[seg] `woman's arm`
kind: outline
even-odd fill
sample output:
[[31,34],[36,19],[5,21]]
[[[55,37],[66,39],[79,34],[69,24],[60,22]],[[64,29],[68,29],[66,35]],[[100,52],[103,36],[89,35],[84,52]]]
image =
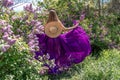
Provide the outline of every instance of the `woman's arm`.
[[73,29],[77,27],[78,26],[80,21],[78,22],[76,22],[78,23],[73,26],[68,28],[64,27],[64,25],[60,22],[62,26],[63,30],[64,32],[65,30],[65,32]]
[[65,31],[67,31],[71,30],[75,28],[80,24],[78,22],[77,24],[71,27],[67,28],[65,28]]

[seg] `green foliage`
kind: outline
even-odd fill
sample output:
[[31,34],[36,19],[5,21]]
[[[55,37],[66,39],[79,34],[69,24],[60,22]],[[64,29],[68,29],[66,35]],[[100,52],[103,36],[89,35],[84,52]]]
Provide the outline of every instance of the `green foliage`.
[[68,71],[63,72],[62,74],[54,75],[45,75],[45,77],[43,77],[43,80],[48,80],[46,79],[53,80],[119,80],[120,78],[120,71],[119,73],[120,67],[120,58],[119,60],[120,56],[120,51],[119,51],[115,49],[113,50],[104,50],[99,54],[101,54],[103,55],[96,60],[94,57],[90,57],[92,56],[86,58],[82,63],[75,65]]
[[[91,0],[87,1],[89,0],[82,1],[76,0],[49,0],[51,1],[47,0],[42,1],[44,2],[39,2],[38,5],[39,6],[43,7],[43,13],[47,13],[46,10],[54,9],[56,10],[58,15],[60,19],[66,27],[72,26],[72,20],[76,20],[79,19],[80,14],[84,11],[86,14],[86,18],[80,23],[82,26],[87,32],[90,36],[92,44],[93,44],[94,48],[97,46],[98,48],[94,49],[96,52],[99,48],[101,50],[105,48],[107,48],[110,46],[108,45],[113,46],[118,46],[115,48],[117,48],[120,46],[118,45],[120,41],[119,32],[120,27],[119,26],[119,15],[112,14],[112,13],[108,15],[108,13],[101,13],[103,14],[99,15],[98,7],[98,4],[96,0],[95,1]],[[103,6],[103,9],[106,8],[105,5],[101,5]],[[45,22],[47,17],[46,17],[42,19],[46,19],[44,20]],[[92,25],[92,28],[89,28],[90,25]],[[104,10],[102,11],[106,12]],[[97,42],[99,43],[96,43]]]
[[[40,67],[39,63],[35,61],[31,61],[31,63],[28,62],[28,59],[30,55],[27,53],[26,49],[22,49],[19,53],[15,47],[19,47],[20,42],[14,45],[14,52],[10,53],[15,55],[10,55],[11,54],[7,52],[4,54],[5,56],[3,59],[1,56],[0,61],[0,69],[1,67],[0,78],[2,80],[49,80],[47,79],[52,80],[80,80],[78,79],[83,80],[119,80],[120,78],[120,71],[119,73],[120,67],[120,55],[120,51],[116,50],[117,49],[111,50],[103,50],[101,53],[102,56],[97,59],[97,60],[93,57],[87,57],[82,63],[75,65],[71,68],[70,67],[69,71],[64,71],[63,73],[56,75],[47,75],[49,74],[42,75],[38,74],[38,69],[39,71]],[[23,45],[22,43],[21,45]],[[13,51],[12,49],[11,51]],[[12,57],[14,56],[14,58]],[[25,44],[24,45],[25,47]]]
[[43,10],[46,14],[47,13],[46,10],[55,9],[60,19],[64,24],[67,28],[68,27],[72,26],[72,20],[77,19],[79,19],[80,15],[81,14],[83,9],[82,10],[83,6],[83,5],[81,1],[77,0],[64,0],[66,1],[62,0],[45,0],[42,2],[38,2],[38,6],[39,6],[43,7]]
[[83,80],[89,80],[87,79],[92,80],[113,80],[111,79],[116,80],[120,79],[120,72],[117,70],[120,70],[120,65],[119,67],[120,62],[119,57],[120,59],[120,56],[118,56],[120,53],[120,51],[114,50],[104,50],[101,52],[102,56],[97,60],[92,59],[94,60],[91,59],[90,61],[88,60],[86,60],[88,64],[89,65],[85,65],[83,70],[84,76],[82,76],[83,78]]
[[23,42],[24,41],[20,39],[12,46],[11,47],[7,52],[3,53],[1,51],[0,56],[0,80],[27,80],[31,79],[31,80],[38,77],[35,76],[37,76],[37,72],[35,68],[35,65],[33,65],[37,62],[34,62],[34,64],[31,64],[33,60],[29,60],[32,59],[32,55],[30,54],[28,50],[28,46],[27,44]]

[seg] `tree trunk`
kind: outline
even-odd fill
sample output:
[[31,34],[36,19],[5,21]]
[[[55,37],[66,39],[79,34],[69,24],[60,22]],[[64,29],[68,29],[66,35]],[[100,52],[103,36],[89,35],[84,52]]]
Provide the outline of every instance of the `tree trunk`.
[[100,0],[98,0],[98,4],[99,12],[99,18],[101,15],[101,7]]

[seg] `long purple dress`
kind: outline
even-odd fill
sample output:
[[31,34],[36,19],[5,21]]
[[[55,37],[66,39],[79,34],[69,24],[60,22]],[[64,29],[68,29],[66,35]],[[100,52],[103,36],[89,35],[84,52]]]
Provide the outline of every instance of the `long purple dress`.
[[76,64],[82,62],[85,58],[87,56],[90,54],[91,48],[89,41],[89,37],[88,36],[84,30],[81,26],[77,26],[77,27],[70,31],[66,33],[60,35],[59,37],[55,38],[51,38],[49,37],[45,34],[36,34],[38,38],[39,42],[40,51],[35,52],[35,58],[39,58],[37,57],[40,56],[46,53],[48,53],[50,55],[50,59],[55,59],[55,64],[60,67],[71,66],[72,64]]

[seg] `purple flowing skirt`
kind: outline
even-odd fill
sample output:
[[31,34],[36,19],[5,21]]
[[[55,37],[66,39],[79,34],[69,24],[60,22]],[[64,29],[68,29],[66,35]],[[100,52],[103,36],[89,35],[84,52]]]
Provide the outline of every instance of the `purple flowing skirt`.
[[56,38],[51,38],[49,37],[45,34],[36,34],[38,38],[39,42],[39,45],[40,51],[35,52],[35,58],[39,58],[37,57],[40,56],[46,53],[48,53],[50,55],[50,59],[55,59],[55,63],[56,65],[64,67],[65,66],[71,66],[72,64],[76,64],[82,62],[85,58],[87,56],[90,54],[91,48],[88,35],[86,33],[82,28],[83,27],[79,26],[75,28],[74,29],[69,31],[69,32],[62,34],[58,37]]

